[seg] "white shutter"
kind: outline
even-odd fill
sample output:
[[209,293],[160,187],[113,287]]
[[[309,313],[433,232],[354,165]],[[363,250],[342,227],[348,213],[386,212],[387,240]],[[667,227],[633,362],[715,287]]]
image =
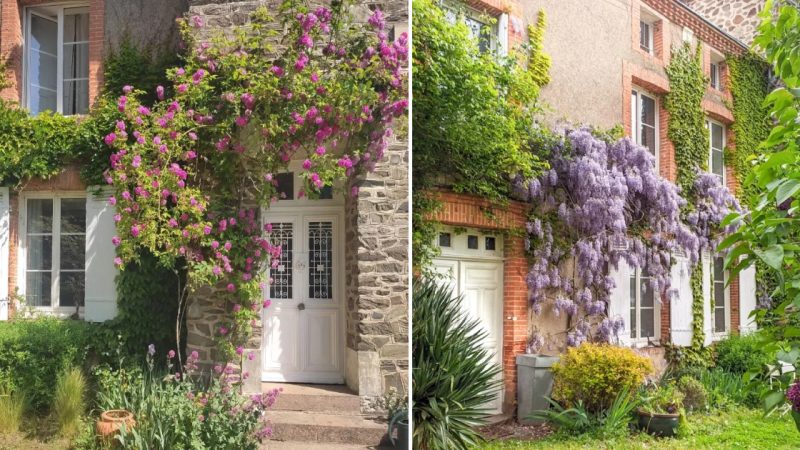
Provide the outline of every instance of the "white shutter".
[[9,255],[10,236],[9,191],[9,187],[0,187],[0,321],[8,320],[9,300],[9,293],[8,289],[9,273],[8,271],[10,266]]
[[702,269],[703,278],[702,282],[703,312],[704,321],[703,328],[705,336],[704,345],[708,346],[713,342],[713,318],[711,308],[711,298],[713,269],[712,264],[712,255],[708,252],[704,252],[702,256]]
[[757,327],[755,321],[749,317],[751,312],[756,308],[756,271],[755,266],[751,266],[743,270],[739,274],[739,292],[740,334],[746,334],[756,330]]
[[100,322],[112,319],[117,315],[117,297],[115,280],[118,271],[114,263],[116,251],[111,239],[116,235],[115,223],[113,219],[115,208],[108,204],[108,199],[111,194],[108,190],[100,190],[96,187],[90,187],[87,192],[86,208],[87,220],[86,243],[86,276],[85,299],[85,321]]
[[619,335],[620,345],[629,345],[631,328],[630,319],[630,277],[632,272],[631,268],[623,258],[620,258],[618,265],[616,269],[610,266],[610,274],[614,281],[615,287],[610,291],[609,317],[613,319],[620,317],[624,320],[624,328]]
[[500,15],[498,22],[498,52],[501,56],[505,56],[508,54],[509,46],[509,16],[506,12]]
[[[693,296],[692,298],[690,265],[688,261],[685,257],[677,256],[674,258],[675,262],[671,269],[671,280],[672,288],[676,290],[677,294],[670,299],[670,323],[671,339],[673,344],[681,346],[690,346],[692,338],[692,325],[693,321],[692,312]],[[699,266],[694,270],[700,270]]]

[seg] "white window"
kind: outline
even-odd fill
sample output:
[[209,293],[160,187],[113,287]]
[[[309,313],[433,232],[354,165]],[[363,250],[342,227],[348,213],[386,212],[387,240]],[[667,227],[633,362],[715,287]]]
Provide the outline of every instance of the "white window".
[[728,326],[730,319],[729,291],[726,285],[727,277],[727,273],[724,269],[724,261],[722,257],[715,257],[713,269],[713,298],[714,302],[713,319],[713,329],[715,334],[726,333],[729,331]]
[[66,311],[73,311],[84,305],[85,289],[86,213],[86,198],[78,195],[66,195],[23,197],[24,210],[21,218],[23,222],[22,230],[23,248],[20,253],[24,263],[24,299],[27,306]]
[[652,23],[642,20],[640,23],[640,49],[644,51],[649,54],[654,54],[654,29],[653,31],[654,26]]
[[707,120],[707,126],[709,131],[710,147],[709,164],[710,172],[720,177],[723,184],[725,181],[724,153],[725,143],[725,126],[717,122],[711,120]]
[[720,90],[720,68],[718,63],[712,62],[710,65],[710,86],[715,89]]
[[631,95],[631,131],[633,141],[638,144],[649,149],[654,156],[658,156],[658,129],[657,102],[655,97],[634,88]]
[[26,12],[25,67],[25,104],[32,115],[48,110],[68,115],[87,113],[89,106],[88,83],[89,77],[89,9],[84,7],[57,5],[48,5],[28,8]]
[[630,289],[629,293],[630,305],[630,320],[629,324],[630,332],[630,336],[633,341],[645,342],[649,340],[658,340],[660,323],[659,310],[656,293],[650,285],[650,276],[646,269],[635,269],[630,276]]
[[497,46],[499,33],[497,24],[492,24],[485,15],[471,8],[460,5],[445,3],[443,6],[447,20],[451,23],[456,23],[460,18],[469,30],[471,37],[477,40],[478,46],[481,53],[494,50]]

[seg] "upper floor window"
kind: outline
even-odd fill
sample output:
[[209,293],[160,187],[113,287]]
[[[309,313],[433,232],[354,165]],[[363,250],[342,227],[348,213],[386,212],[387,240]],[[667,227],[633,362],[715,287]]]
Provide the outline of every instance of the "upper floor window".
[[631,133],[634,142],[644,147],[648,148],[653,155],[657,155],[658,146],[657,137],[657,103],[655,97],[652,96],[639,90],[632,90],[631,99]]
[[25,104],[32,115],[48,110],[61,113],[65,115],[84,114],[89,111],[89,8],[58,5],[30,7],[26,10],[25,69]]
[[728,331],[729,315],[730,311],[728,299],[728,290],[726,287],[726,272],[724,269],[724,261],[722,257],[715,257],[713,271],[713,297],[714,302],[713,321],[713,328],[715,333],[724,333]]
[[652,55],[654,51],[654,27],[652,23],[642,20],[640,23],[640,49]]
[[657,326],[658,321],[655,291],[650,285],[650,276],[646,269],[637,269],[631,272],[630,281],[630,327],[631,339],[636,340],[644,340],[657,338],[658,331]]
[[472,38],[476,39],[480,52],[483,53],[494,50],[497,46],[498,42],[498,29],[496,25],[491,23],[488,17],[470,8],[460,5],[456,5],[446,2],[443,5],[447,20],[454,24],[460,19],[466,25]]
[[721,124],[707,119],[707,125],[710,137],[710,144],[709,167],[711,172],[719,177],[724,184],[725,178],[724,158],[725,136],[725,127]]
[[710,65],[710,77],[709,75],[710,82],[710,86],[715,89],[720,90],[721,86],[720,79],[720,67],[718,63],[712,62]]

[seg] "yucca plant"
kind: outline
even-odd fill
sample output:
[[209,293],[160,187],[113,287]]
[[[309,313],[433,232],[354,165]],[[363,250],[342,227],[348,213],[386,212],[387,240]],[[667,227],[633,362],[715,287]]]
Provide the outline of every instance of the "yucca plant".
[[74,367],[63,371],[59,374],[56,385],[53,405],[53,409],[58,425],[59,433],[64,436],[74,436],[79,429],[81,424],[81,419],[86,407],[85,401],[86,383],[84,376],[79,368]]
[[464,449],[473,447],[483,440],[475,428],[484,424],[488,411],[486,405],[498,396],[500,367],[493,362],[493,355],[480,344],[487,335],[477,320],[469,319],[461,309],[461,298],[452,294],[451,290],[430,280],[417,279],[413,288],[413,434],[414,448],[429,450],[450,449]]
[[12,392],[10,388],[4,386],[0,386],[0,434],[8,434],[18,431],[20,427],[26,404],[26,396],[20,391]]

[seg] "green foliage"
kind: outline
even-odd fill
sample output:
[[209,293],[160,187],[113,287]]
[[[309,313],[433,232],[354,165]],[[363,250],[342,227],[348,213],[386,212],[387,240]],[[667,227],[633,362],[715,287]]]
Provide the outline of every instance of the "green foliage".
[[427,449],[467,449],[477,444],[481,439],[475,428],[483,424],[487,416],[486,403],[496,398],[498,392],[500,367],[493,363],[493,356],[481,343],[486,334],[477,321],[466,316],[460,308],[461,299],[454,296],[449,289],[426,279],[416,279],[413,284],[413,321],[412,352],[414,363],[412,378],[413,386],[413,436],[414,448]]
[[707,392],[703,384],[693,377],[686,375],[679,379],[676,386],[683,395],[683,406],[690,411],[705,411],[708,405]]
[[547,21],[545,11],[541,8],[538,13],[537,21],[535,25],[529,25],[528,30],[529,41],[528,66],[528,70],[531,74],[533,81],[537,86],[542,87],[550,82],[550,77],[549,72],[551,65],[551,58],[544,50],[544,36]]
[[4,386],[0,386],[0,435],[17,432],[20,428],[25,410],[27,401],[23,390],[12,391],[9,387]]
[[64,320],[44,318],[33,320],[16,320],[0,323],[0,379],[7,380],[13,391],[23,390],[27,395],[34,410],[43,411],[52,404],[54,394],[53,387],[59,373],[73,366],[85,367],[107,350],[111,337],[109,332],[101,325],[75,320]]
[[758,403],[758,396],[748,388],[744,379],[741,375],[731,373],[718,369],[711,369],[700,372],[698,380],[705,387],[709,406],[718,408],[728,406],[732,404],[737,404],[755,407]]
[[[158,85],[165,85],[167,78],[167,69],[176,66],[180,59],[178,55],[166,52],[157,52],[150,48],[138,48],[127,34],[121,39],[117,48],[109,51],[104,62],[104,90],[110,95],[116,96],[120,94],[124,86],[134,84],[136,88],[145,92],[142,99],[145,104],[153,104],[156,100],[155,90]],[[113,127],[109,127],[106,132]]]
[[716,361],[716,367],[728,372],[735,374],[743,374],[749,370],[754,370],[758,371],[766,364],[772,362],[772,356],[767,353],[763,347],[762,342],[762,338],[757,334],[749,334],[745,336],[733,335],[717,343],[715,349],[717,354]]
[[86,408],[86,395],[87,383],[80,368],[72,367],[59,373],[56,384],[53,405],[53,409],[60,434],[67,437],[74,436],[79,430],[81,424],[81,420]]
[[643,397],[642,410],[652,414],[679,414],[684,402],[684,394],[672,383],[666,383],[651,389],[647,389],[642,394]]
[[653,366],[648,358],[637,355],[632,349],[603,344],[584,343],[577,347],[570,348],[552,368],[554,379],[553,398],[568,407],[583,403],[589,412],[596,413],[609,409],[615,398],[623,391],[634,392],[644,382],[647,375],[653,372]]

